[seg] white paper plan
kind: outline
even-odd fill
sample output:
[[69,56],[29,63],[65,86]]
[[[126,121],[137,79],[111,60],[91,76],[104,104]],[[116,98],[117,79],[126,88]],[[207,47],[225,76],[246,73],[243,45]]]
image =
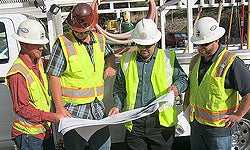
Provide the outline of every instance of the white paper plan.
[[168,108],[173,107],[174,103],[174,92],[170,92],[160,97],[148,105],[148,106],[128,111],[123,112],[100,120],[94,120],[75,118],[62,118],[59,123],[58,132],[60,132],[64,134],[70,130],[75,129],[84,139],[88,141],[91,136],[98,130],[108,125],[115,124],[119,124],[134,120],[148,115],[154,113],[158,108],[159,110]]

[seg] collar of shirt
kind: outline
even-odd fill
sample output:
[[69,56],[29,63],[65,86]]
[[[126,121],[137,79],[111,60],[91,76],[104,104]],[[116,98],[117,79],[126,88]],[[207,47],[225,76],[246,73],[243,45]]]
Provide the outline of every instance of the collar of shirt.
[[152,60],[152,58],[155,59],[156,57],[157,51],[158,53],[158,48],[155,46],[154,52],[150,59],[149,60],[145,60],[140,54],[138,51],[136,61],[141,62],[148,62]]
[[[92,32],[91,30],[89,34],[90,34],[90,40],[89,44],[90,44],[95,43],[96,43],[96,41]],[[72,32],[74,36],[78,43],[79,44],[88,44],[87,42],[81,40],[76,36],[75,36],[74,32]]]
[[38,68],[38,62],[39,58],[36,63],[36,64],[31,63],[29,59],[22,54],[20,52],[19,57],[29,69],[36,68]]

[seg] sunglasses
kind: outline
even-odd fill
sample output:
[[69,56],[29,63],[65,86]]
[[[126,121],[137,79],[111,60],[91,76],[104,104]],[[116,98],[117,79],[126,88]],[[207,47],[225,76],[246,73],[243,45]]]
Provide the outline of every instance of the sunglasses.
[[214,41],[211,42],[203,44],[197,44],[197,46],[206,47],[214,42]]
[[148,49],[152,47],[154,44],[150,45],[138,45],[140,44],[136,45],[139,47],[137,48],[144,48]]

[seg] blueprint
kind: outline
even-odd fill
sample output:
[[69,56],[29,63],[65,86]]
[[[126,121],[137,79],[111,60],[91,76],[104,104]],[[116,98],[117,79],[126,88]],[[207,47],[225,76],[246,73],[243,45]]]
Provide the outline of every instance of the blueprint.
[[119,124],[123,123],[144,117],[153,113],[158,109],[163,110],[174,106],[174,93],[170,92],[158,98],[147,106],[145,107],[123,112],[112,116],[110,116],[100,120],[94,120],[75,118],[63,118],[61,119],[59,124],[58,131],[64,134],[73,129],[75,129],[84,139],[88,141],[91,136],[97,131],[102,128],[108,125],[115,124]]

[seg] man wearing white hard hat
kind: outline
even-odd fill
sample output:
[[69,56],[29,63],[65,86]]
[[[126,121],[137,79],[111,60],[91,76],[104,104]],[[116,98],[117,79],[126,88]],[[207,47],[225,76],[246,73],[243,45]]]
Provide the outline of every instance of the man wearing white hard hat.
[[14,122],[12,130],[11,136],[15,143],[18,148],[19,149],[37,150],[50,149],[54,150],[54,146],[51,131],[51,122],[58,123],[61,117],[61,115],[55,113],[51,113],[50,110],[51,97],[49,96],[48,89],[48,83],[44,68],[44,61],[41,57],[43,49],[44,44],[48,43],[48,40],[45,36],[45,31],[42,25],[37,20],[27,19],[20,24],[16,33],[11,36],[18,41],[21,47],[21,49],[18,57],[13,64],[6,76],[6,83],[9,88],[11,95],[13,103],[13,116]]
[[[123,109],[126,111],[146,106],[159,97],[173,90],[176,97],[187,89],[187,76],[179,64],[173,51],[165,51],[157,47],[157,43],[161,38],[161,32],[157,29],[157,25],[150,19],[144,19],[138,22],[132,34],[132,40],[137,44],[137,51],[128,52],[123,54],[119,68],[117,70],[117,74],[114,86],[114,94],[115,103],[114,107],[110,110],[109,115],[113,115],[119,113]],[[145,150],[149,149],[156,150],[170,150],[172,146],[175,130],[175,126],[177,122],[176,109],[174,105],[173,107],[163,108],[148,116],[129,122],[125,123],[125,127],[127,128],[126,137],[126,142],[129,148],[129,149],[140,150]]]
[[[189,107],[191,111],[190,111],[191,139],[191,150],[231,150],[232,138],[232,134],[234,133],[235,123],[239,122],[249,109],[250,105],[250,74],[249,70],[242,60],[236,55],[227,49],[219,43],[219,39],[224,35],[225,29],[219,26],[218,22],[214,19],[210,17],[203,17],[194,25],[194,34],[191,38],[191,42],[197,45],[198,51],[199,53],[193,56],[190,65],[189,79],[190,83],[189,88],[185,94],[184,103],[184,110]],[[239,94],[240,94],[242,98],[239,104]]]

